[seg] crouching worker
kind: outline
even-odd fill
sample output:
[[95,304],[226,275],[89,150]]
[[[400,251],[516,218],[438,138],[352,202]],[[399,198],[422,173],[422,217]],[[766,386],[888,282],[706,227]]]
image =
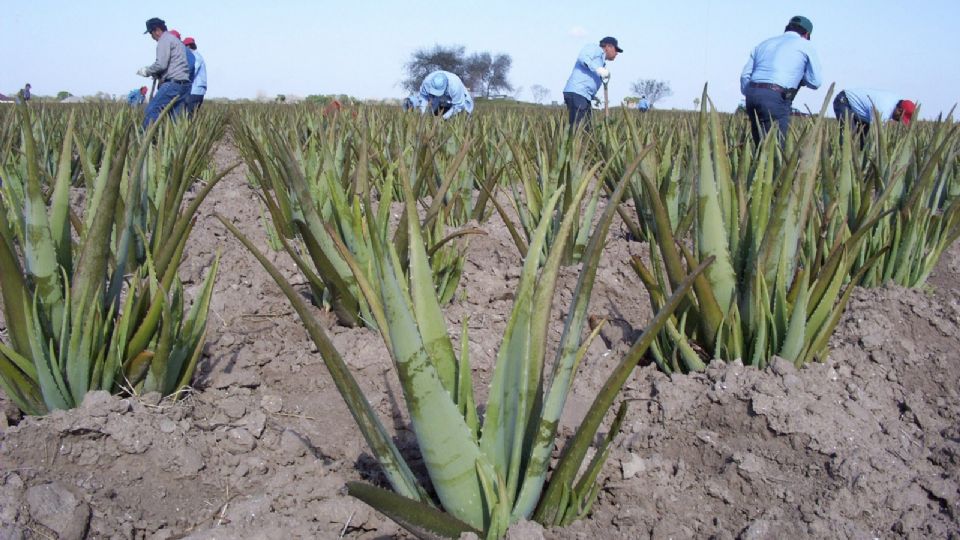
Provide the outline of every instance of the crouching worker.
[[472,98],[460,78],[455,74],[445,71],[436,71],[427,75],[420,87],[419,97],[420,101],[418,105],[422,115],[429,110],[436,116],[441,116],[447,120],[462,111],[472,114],[474,105]]
[[834,111],[842,129],[849,123],[859,135],[861,146],[864,144],[866,135],[874,118],[874,109],[882,121],[891,120],[909,125],[916,108],[915,102],[903,99],[894,93],[880,90],[856,89],[848,89],[840,92],[834,100],[833,105]]

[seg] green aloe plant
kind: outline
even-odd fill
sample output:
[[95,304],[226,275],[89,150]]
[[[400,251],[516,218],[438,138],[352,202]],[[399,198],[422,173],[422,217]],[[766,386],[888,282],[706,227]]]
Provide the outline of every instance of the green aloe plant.
[[[20,107],[18,119],[23,139],[21,165],[4,164],[5,176],[0,199],[0,290],[10,340],[0,344],[0,384],[8,396],[28,415],[77,406],[89,390],[176,392],[189,383],[202,349],[207,311],[217,264],[213,265],[189,312],[184,312],[184,294],[176,273],[195,210],[214,182],[185,210],[169,206],[163,215],[169,228],[156,225],[160,219],[146,210],[150,204],[147,157],[159,123],[145,134],[137,151],[131,114],[122,109],[112,123],[107,155],[99,171],[87,170],[88,178],[95,179],[88,194],[84,221],[71,214],[69,197],[73,151],[86,145],[75,136],[72,114],[64,132],[58,168],[48,198],[43,187],[29,108]],[[174,181],[190,184],[191,178],[181,175]],[[161,231],[172,232],[172,237],[155,238]],[[171,141],[159,141],[160,148]]]
[[[541,266],[540,259],[562,191],[555,192],[544,204],[544,214],[532,238],[505,335],[497,357],[486,411],[482,422],[475,403],[465,327],[458,357],[434,292],[432,275],[418,220],[407,220],[409,273],[402,271],[398,250],[385,234],[373,235],[374,257],[369,261],[375,270],[369,275],[345,249],[341,249],[370,305],[395,365],[419,445],[437,501],[415,479],[342,360],[305,303],[275,267],[227,219],[220,220],[252,252],[280,286],[303,321],[367,441],[382,466],[393,491],[358,483],[349,484],[350,493],[369,503],[421,538],[454,537],[465,531],[480,532],[489,538],[501,537],[512,522],[532,517],[550,525],[567,523],[587,513],[599,488],[595,481],[626,409],[624,404],[583,475],[578,473],[603,419],[630,373],[692,284],[693,276],[678,284],[673,295],[608,379],[574,438],[569,441],[551,479],[546,479],[561,412],[574,376],[588,344],[600,329],[584,339],[583,328],[600,254],[618,202],[636,162],[616,188],[585,249],[581,273],[551,371],[545,370],[547,330],[559,269],[579,215],[575,210],[564,216],[553,240],[558,244]],[[404,176],[402,186],[407,213],[412,215],[416,203],[410,181]],[[584,181],[572,196],[576,210],[592,183]],[[692,273],[701,273],[710,260]]]

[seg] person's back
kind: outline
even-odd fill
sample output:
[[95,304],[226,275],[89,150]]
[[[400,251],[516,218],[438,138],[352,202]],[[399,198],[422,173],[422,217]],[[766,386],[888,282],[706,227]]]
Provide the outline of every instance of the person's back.
[[881,120],[887,120],[891,118],[897,105],[901,100],[899,95],[891,92],[873,89],[858,89],[845,89],[844,92],[849,103],[851,109],[862,122],[871,123],[873,119],[873,110],[876,109],[880,116]]

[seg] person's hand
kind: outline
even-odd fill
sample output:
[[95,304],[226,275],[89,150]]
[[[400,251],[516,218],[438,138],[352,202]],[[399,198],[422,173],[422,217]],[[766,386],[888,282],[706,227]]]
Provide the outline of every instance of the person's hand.
[[604,85],[607,85],[608,83],[610,78],[609,73],[607,76],[603,77],[601,77],[601,80]]
[[600,79],[609,79],[610,74],[608,69],[604,67],[600,67],[596,69],[596,73],[602,78]]
[[142,67],[144,68],[140,68],[137,72],[137,75],[144,77],[149,77],[146,67]]

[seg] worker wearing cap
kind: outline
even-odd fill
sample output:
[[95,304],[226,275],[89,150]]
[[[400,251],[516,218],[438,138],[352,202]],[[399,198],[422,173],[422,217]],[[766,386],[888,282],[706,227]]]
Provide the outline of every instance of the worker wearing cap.
[[808,17],[794,16],[789,21],[783,34],[763,41],[752,52],[741,73],[740,82],[741,91],[745,97],[746,111],[751,119],[751,130],[754,141],[758,144],[761,138],[770,128],[773,121],[778,122],[782,144],[786,136],[794,97],[801,86],[817,89],[821,83],[821,67],[815,50],[809,41],[813,26]]
[[898,94],[886,91],[870,89],[847,89],[840,92],[834,100],[833,105],[835,114],[842,127],[848,121],[853,123],[854,129],[860,133],[861,144],[874,118],[874,110],[882,121],[889,120],[909,124],[916,109],[915,103],[910,100],[902,99]]
[[606,67],[606,62],[614,60],[618,54],[624,51],[619,47],[617,39],[610,37],[605,37],[599,41],[599,45],[587,45],[581,49],[563,92],[564,101],[569,113],[570,129],[583,120],[589,121],[591,113],[591,101],[601,85],[608,82],[610,73]]
[[195,58],[195,65],[193,73],[193,80],[190,93],[187,97],[186,102],[188,114],[192,115],[197,110],[201,107],[207,88],[207,72],[204,59],[197,51],[196,40],[192,37],[188,37],[182,41],[189,51]]
[[650,109],[650,105],[649,101],[645,95],[642,95],[639,100],[637,104],[637,109],[642,112],[646,112]]
[[439,70],[427,75],[420,87],[419,96],[421,100],[419,106],[422,115],[429,109],[436,115],[440,115],[447,120],[461,111],[471,114],[474,106],[472,98],[460,78],[456,75],[450,72]]
[[148,90],[146,86],[143,86],[138,89],[133,89],[128,93],[127,98],[127,102],[129,106],[134,107],[139,106],[143,104]]
[[181,43],[179,39],[168,31],[164,21],[158,18],[152,18],[146,21],[146,31],[157,43],[155,63],[138,70],[137,74],[146,77],[153,77],[160,81],[155,95],[146,108],[143,124],[144,129],[151,123],[157,120],[162,110],[172,101],[176,99],[178,105],[172,111],[173,116],[177,114],[184,108],[178,104],[183,103],[191,88],[190,73],[185,46]]

